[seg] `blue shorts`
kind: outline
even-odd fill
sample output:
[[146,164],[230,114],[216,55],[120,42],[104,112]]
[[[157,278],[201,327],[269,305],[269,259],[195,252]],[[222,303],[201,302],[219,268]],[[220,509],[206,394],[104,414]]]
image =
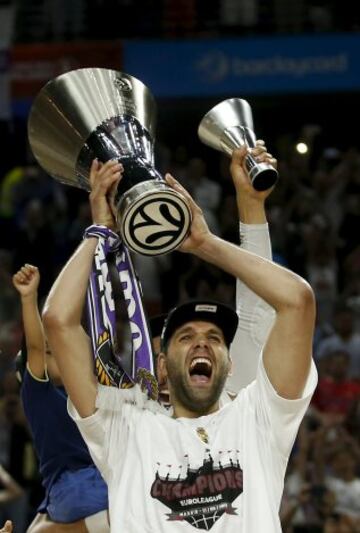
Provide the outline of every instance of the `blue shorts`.
[[73,522],[90,516],[108,508],[108,492],[106,484],[95,466],[91,466],[75,471],[64,471],[52,486],[48,495],[46,508],[42,505],[38,511],[47,513],[53,522],[66,523]]

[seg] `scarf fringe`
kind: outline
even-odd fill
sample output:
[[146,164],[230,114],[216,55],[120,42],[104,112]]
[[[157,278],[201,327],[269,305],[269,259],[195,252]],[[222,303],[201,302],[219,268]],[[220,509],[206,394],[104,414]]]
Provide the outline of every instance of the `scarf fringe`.
[[98,409],[114,411],[121,411],[125,404],[132,405],[141,410],[148,410],[154,413],[160,413],[169,416],[169,411],[159,403],[148,398],[147,394],[141,390],[141,387],[137,384],[128,389],[121,389],[114,387],[98,384],[98,392],[96,400],[96,406]]

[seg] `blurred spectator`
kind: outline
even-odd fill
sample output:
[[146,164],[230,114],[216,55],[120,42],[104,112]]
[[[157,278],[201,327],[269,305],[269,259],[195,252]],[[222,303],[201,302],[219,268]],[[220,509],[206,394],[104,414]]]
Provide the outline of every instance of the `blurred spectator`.
[[[189,189],[191,186],[188,176],[188,166],[189,158],[187,148],[183,145],[178,145],[172,153],[172,157],[170,162],[170,166],[171,172],[181,183],[185,188]],[[167,171],[169,169],[163,169]]]
[[182,36],[191,34],[196,28],[196,18],[197,14],[196,9],[196,0],[164,0],[163,4],[164,8],[163,17],[164,31],[166,36]]
[[317,448],[317,443],[321,438],[321,430],[311,431],[308,419],[305,418],[300,428],[294,451],[291,457],[286,476],[284,492],[280,514],[283,533],[322,532],[328,517],[332,515],[336,503],[335,495],[323,485],[323,479],[318,477],[314,464],[315,459],[313,450]]
[[23,223],[24,218],[28,204],[33,200],[38,200],[49,211],[63,207],[64,197],[64,193],[55,180],[49,178],[39,166],[32,164],[22,168],[23,174],[21,179],[14,186],[11,199],[12,202],[11,211],[14,215],[18,224]]
[[333,513],[327,520],[324,526],[323,533],[357,533],[359,530],[356,521],[352,520],[350,517],[338,514],[339,513]]
[[221,276],[220,272],[211,265],[207,264],[197,258],[193,258],[192,265],[182,277],[179,284],[180,288],[180,301],[185,301],[189,299],[200,298],[209,299],[215,290]]
[[193,158],[189,160],[187,179],[188,183],[188,188],[194,199],[202,209],[206,220],[211,231],[218,235],[220,232],[216,214],[217,209],[219,206],[221,198],[221,188],[218,183],[208,178],[206,174],[206,164],[204,160],[200,158]]
[[325,374],[319,380],[318,385],[313,397],[311,404],[318,414],[319,419],[324,423],[329,420],[336,420],[339,422],[343,422],[349,414],[354,405],[360,399],[360,383],[354,380],[349,377],[349,354],[345,351],[335,350],[325,356],[326,365],[325,368]]
[[219,11],[220,21],[220,25],[225,32],[243,29],[255,28],[260,20],[258,20],[259,12],[258,0],[220,0],[220,7]]
[[305,260],[305,276],[311,285],[315,294],[317,305],[317,320],[320,324],[331,320],[333,313],[333,309],[338,293],[337,283],[338,275],[338,264],[336,254],[336,240],[331,234],[331,228],[327,222],[319,213],[311,217],[308,223],[303,225],[303,239],[306,251]]
[[334,330],[332,334],[319,343],[315,356],[316,360],[319,360],[325,356],[338,350],[347,352],[350,359],[348,373],[349,378],[356,379],[360,378],[360,333],[355,330],[354,319],[354,312],[347,304],[339,303],[335,310],[332,322]]
[[84,33],[84,12],[85,4],[84,0],[44,0],[44,7],[45,25],[47,29],[47,34],[53,41],[62,41],[68,39],[73,39],[80,38]]
[[162,277],[167,275],[171,266],[170,257],[166,255],[151,257],[138,254],[134,254],[133,258],[135,269],[140,279],[143,292],[144,302],[145,307],[149,316],[159,315],[162,311]]
[[360,458],[355,455],[353,451],[348,448],[341,448],[333,453],[330,462],[330,470],[329,474],[325,476],[325,484],[336,496],[335,512],[341,515],[348,517],[352,522],[354,527],[353,531],[358,531],[360,528],[360,478],[357,474],[357,462]]
[[360,175],[360,166],[355,175],[358,181],[353,180],[348,185],[345,198],[343,204],[344,211],[343,214],[339,229],[339,256],[341,263],[356,249],[359,244],[359,234],[358,229],[360,226],[360,181],[358,176]]
[[291,199],[287,202],[282,215],[282,220],[283,230],[285,234],[283,242],[284,249],[288,262],[289,268],[304,276],[306,275],[305,269],[306,249],[304,240],[309,222],[316,211],[315,192],[302,186],[299,190],[292,194]]
[[221,208],[218,209],[218,216],[219,228],[221,237],[230,242],[238,244],[239,240],[239,227],[233,223],[238,217],[238,212],[236,200],[233,194],[228,194],[222,198],[221,204]]
[[[7,371],[13,369],[13,361],[14,355],[18,348],[20,342],[21,332],[18,321],[14,320],[7,320],[0,323],[0,379],[3,380],[5,375]],[[0,385],[2,385],[1,381]]]
[[299,32],[304,25],[305,17],[305,13],[304,11],[306,3],[304,0],[294,0],[292,3],[292,9],[288,11],[288,5],[286,0],[274,0],[274,10],[275,22],[277,30],[282,33],[290,33]]
[[21,404],[18,392],[18,384],[15,377],[14,370],[10,370],[6,375],[2,382],[3,388],[0,404],[0,417],[2,433],[2,445],[6,448],[2,450],[2,456],[6,458],[6,468],[14,480],[24,489],[17,499],[6,504],[3,508],[2,520],[8,519],[13,520],[15,531],[21,533],[25,533],[30,511],[29,506],[29,498],[32,491],[37,489],[36,479],[37,477],[37,465],[26,421]]
[[17,247],[14,253],[13,269],[18,270],[23,264],[28,263],[39,265],[39,269],[45,274],[42,277],[42,284],[39,292],[41,296],[47,294],[50,289],[54,277],[55,261],[55,250],[56,246],[53,229],[46,219],[44,207],[39,200],[33,199],[26,206],[22,224],[18,230],[16,237]]
[[307,15],[310,28],[315,32],[319,32],[330,31],[333,29],[333,15],[330,6],[326,3],[322,5],[318,2],[307,7]]
[[21,497],[24,493],[23,489],[7,471],[0,463],[0,523],[2,524],[9,516],[9,503],[13,503]]
[[19,308],[15,292],[11,284],[12,270],[12,255],[9,251],[0,248],[0,285],[1,289],[0,306],[0,324],[4,325],[5,322],[11,321],[18,318]]
[[25,167],[17,166],[7,172],[0,183],[0,247],[3,248],[11,249],[13,244],[13,232],[16,228],[15,223],[15,216],[16,212],[15,205],[15,192],[18,187],[25,179]]
[[14,190],[18,184],[22,182],[25,178],[25,168],[18,166],[13,168],[8,172],[5,175],[2,180],[0,188],[0,217],[7,219],[9,219],[14,216]]
[[75,219],[71,222],[68,230],[66,235],[68,242],[68,247],[70,247],[69,254],[71,253],[76,246],[78,246],[82,239],[85,229],[92,224],[92,221],[90,209],[88,200],[80,203]]
[[343,213],[342,197],[346,183],[346,176],[344,176],[343,168],[340,163],[341,159],[341,155],[339,150],[335,148],[327,148],[323,153],[317,162],[315,171],[312,176],[312,187],[315,193],[316,210],[329,222],[332,231],[337,232]]

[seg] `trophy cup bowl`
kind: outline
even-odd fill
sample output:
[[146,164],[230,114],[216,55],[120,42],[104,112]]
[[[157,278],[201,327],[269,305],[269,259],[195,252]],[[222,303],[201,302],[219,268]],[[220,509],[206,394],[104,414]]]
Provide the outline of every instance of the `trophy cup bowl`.
[[[230,157],[235,149],[244,145],[254,148],[256,141],[256,137],[254,131],[252,114],[250,106],[246,100],[236,98],[232,98],[219,103],[208,112],[201,121],[198,128],[198,136],[203,143],[213,148],[226,154]],[[248,172],[254,189],[260,191],[269,189],[274,185],[278,178],[278,173],[276,169],[267,163],[257,163],[251,155],[247,155],[245,159]]]
[[89,179],[91,163],[96,158],[103,163],[114,158],[123,164],[124,171],[115,196],[117,230],[130,250],[149,256],[166,254],[179,247],[188,234],[191,222],[191,213],[185,198],[168,186],[154,166],[153,150],[156,112],[156,105],[152,94],[142,82],[134,77],[118,71],[100,68],[84,68],[67,72],[48,82],[37,95],[32,106],[28,122],[28,135],[31,148],[40,166],[58,182],[91,191]]

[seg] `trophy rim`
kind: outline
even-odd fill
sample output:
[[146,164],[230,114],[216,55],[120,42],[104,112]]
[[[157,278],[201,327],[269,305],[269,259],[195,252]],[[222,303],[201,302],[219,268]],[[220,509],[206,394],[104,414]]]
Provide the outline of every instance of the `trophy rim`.
[[[157,107],[155,98],[148,86],[138,78],[121,70],[98,67],[83,67],[62,73],[45,83],[35,97],[30,110],[27,122],[27,137],[32,152],[37,162],[51,177],[64,184],[85,188],[79,181],[76,169],[79,156],[88,138],[94,130],[117,115],[132,114],[146,130],[154,143],[155,138]],[[106,100],[97,108],[91,109],[91,100],[79,107],[80,113],[76,113],[76,102],[81,101],[78,92],[79,87],[86,93],[86,89],[93,79],[95,84],[94,95],[101,94],[103,82],[105,89],[104,96],[112,96],[113,106],[107,107]],[[119,89],[120,97],[115,87],[118,80],[129,80],[129,89],[133,90],[134,97],[133,101],[134,113],[130,113],[130,107],[127,107],[126,90]],[[85,110],[88,103],[90,111],[86,115]],[[64,135],[61,137],[61,126],[64,127]],[[125,113],[120,110],[123,104]],[[84,179],[89,179],[85,174]]]
[[201,130],[204,126],[205,123],[210,119],[210,115],[214,114],[216,110],[218,111],[220,107],[221,107],[226,103],[237,102],[242,101],[240,102],[245,102],[246,106],[248,106],[251,112],[251,108],[250,105],[247,100],[237,97],[233,97],[231,98],[225,99],[218,103],[205,113],[199,123],[197,132],[199,137],[202,142],[204,142],[203,138],[202,137]]

